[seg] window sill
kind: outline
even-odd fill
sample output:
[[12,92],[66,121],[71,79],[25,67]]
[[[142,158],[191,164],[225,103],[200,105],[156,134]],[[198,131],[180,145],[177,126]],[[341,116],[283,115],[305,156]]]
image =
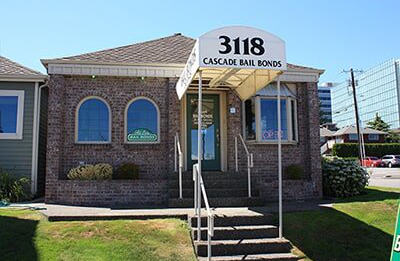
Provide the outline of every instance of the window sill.
[[110,142],[75,142],[76,145],[109,145],[112,143]]
[[1,134],[0,135],[0,140],[20,140],[24,139],[22,137],[22,135],[18,134],[9,134],[3,133]]
[[129,142],[125,141],[124,144],[127,145],[156,145],[161,143],[160,141],[152,142]]
[[[250,140],[246,140],[246,144],[253,145],[277,145],[278,143],[278,141],[262,141]],[[283,140],[282,139],[281,144],[286,145],[297,145],[298,143],[298,141],[289,141]]]

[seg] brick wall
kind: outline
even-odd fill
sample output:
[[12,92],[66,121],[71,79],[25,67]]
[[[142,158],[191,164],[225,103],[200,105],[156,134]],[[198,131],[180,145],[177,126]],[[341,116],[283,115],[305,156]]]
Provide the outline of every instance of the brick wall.
[[[173,124],[179,116],[174,116],[175,111],[179,111],[179,103],[169,100],[169,92],[174,90],[176,80],[165,78],[148,78],[144,79],[128,77],[97,77],[93,79],[88,76],[73,76],[51,75],[49,82],[49,112],[47,180],[46,202],[76,204],[86,204],[91,201],[102,205],[106,203],[136,203],[157,204],[166,202],[167,192],[166,188],[167,174],[173,167],[170,160],[173,147],[173,137],[172,132],[177,131],[177,124]],[[111,109],[111,144],[75,144],[75,114],[78,103],[87,96],[98,96],[106,100]],[[124,114],[126,106],[130,100],[140,96],[144,96],[153,100],[160,109],[160,144],[124,144]],[[131,162],[140,165],[140,181],[135,182],[121,181],[84,182],[66,180],[66,175],[71,168],[77,166],[81,161],[87,164],[105,162],[111,164],[115,168],[124,163]],[[175,108],[168,109],[172,103]],[[114,197],[119,199],[107,200]]]
[[[174,157],[174,134],[180,132],[180,105],[175,90],[176,78],[151,78],[117,77],[99,77],[50,75],[49,84],[49,93],[46,198],[45,202],[82,205],[106,205],[115,204],[154,205],[165,204],[168,196],[167,185],[169,172],[173,171]],[[320,197],[322,192],[319,141],[319,104],[316,83],[298,83],[297,87],[298,99],[298,117],[299,143],[282,145],[283,165],[298,164],[304,167],[308,180],[294,182],[285,180],[286,198],[303,198]],[[110,104],[112,121],[111,130],[111,144],[93,145],[75,144],[75,114],[78,103],[87,96],[100,96]],[[126,106],[130,100],[139,96],[148,97],[156,103],[160,111],[160,144],[124,144],[124,114]],[[68,170],[82,162],[89,163],[105,162],[117,167],[126,162],[132,162],[140,165],[140,179],[136,181],[75,181],[65,180]],[[253,184],[259,187],[262,196],[267,200],[275,198],[277,194],[277,145],[255,144],[249,145],[249,149],[254,155]],[[235,114],[227,113],[228,171],[235,171],[234,137],[242,132],[242,124],[241,101],[233,91],[227,91],[227,111],[231,106],[237,109]],[[245,171],[246,159],[242,147],[239,152],[241,170]]]
[[[318,197],[322,197],[322,182],[320,160],[319,133],[319,103],[316,83],[297,83],[297,98],[298,144],[282,144],[282,157],[283,173],[284,179],[286,178],[285,167],[295,163],[303,167],[307,179],[302,181],[292,181],[288,180],[284,182],[285,191],[284,195],[286,199],[300,199]],[[278,194],[278,187],[277,183],[278,177],[278,148],[276,144],[255,144],[247,143],[249,152],[253,153],[254,166],[252,170],[252,178],[253,182],[259,189],[262,195],[267,201],[276,198]],[[228,114],[228,169],[234,172],[235,166],[235,158],[234,137],[242,132],[241,102],[237,95],[233,92],[228,92],[227,101],[228,108],[233,107],[237,108],[237,114]],[[239,141],[239,166],[241,171],[246,171],[247,165],[247,157],[242,146]]]

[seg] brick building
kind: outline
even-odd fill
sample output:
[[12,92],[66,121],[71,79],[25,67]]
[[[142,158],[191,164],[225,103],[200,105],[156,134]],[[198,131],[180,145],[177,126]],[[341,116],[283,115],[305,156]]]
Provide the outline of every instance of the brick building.
[[[179,34],[126,46],[74,56],[42,60],[49,76],[48,125],[46,189],[46,202],[79,205],[159,205],[182,206],[192,203],[192,184],[190,171],[194,160],[197,145],[193,142],[197,137],[194,131],[196,106],[195,89],[189,89],[180,101],[174,89],[196,40]],[[227,88],[214,89],[205,87],[203,108],[210,117],[206,120],[207,130],[204,135],[204,179],[209,180],[210,198],[213,206],[221,205],[232,206],[260,204],[277,198],[278,174],[276,131],[276,83],[272,82],[250,99],[242,101],[234,91]],[[284,171],[283,192],[285,199],[301,199],[322,197],[322,189],[319,140],[319,106],[317,83],[322,70],[290,64],[281,77],[282,113],[282,158],[283,168],[293,164],[301,165],[305,174],[302,180],[290,180]],[[109,163],[115,168],[124,163],[136,163],[140,169],[140,178],[135,180],[67,180],[67,172],[80,164]],[[176,199],[175,146],[176,135],[178,135],[184,156],[184,200]],[[235,138],[242,134],[248,149],[254,156],[254,167],[250,170],[254,195],[250,200],[246,195],[247,156],[243,147],[239,141],[238,156],[239,171],[236,173]]]

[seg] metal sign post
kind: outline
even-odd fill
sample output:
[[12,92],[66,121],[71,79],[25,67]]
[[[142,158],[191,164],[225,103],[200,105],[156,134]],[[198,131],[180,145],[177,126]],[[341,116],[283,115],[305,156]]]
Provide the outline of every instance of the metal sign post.
[[199,241],[201,237],[201,228],[200,230],[201,224],[201,193],[200,180],[202,169],[202,116],[202,72],[203,71],[199,70],[199,78],[198,99],[198,150],[198,156],[197,154],[198,162],[197,180],[197,184],[198,200],[197,204],[199,211],[198,216],[199,214],[198,223],[198,237]]
[[280,86],[280,79],[278,75],[277,82],[277,107],[278,113],[277,111],[278,117],[278,166],[279,194],[279,237],[282,238],[283,236],[283,228],[282,207],[282,160],[281,141],[282,137],[281,132],[281,107]]

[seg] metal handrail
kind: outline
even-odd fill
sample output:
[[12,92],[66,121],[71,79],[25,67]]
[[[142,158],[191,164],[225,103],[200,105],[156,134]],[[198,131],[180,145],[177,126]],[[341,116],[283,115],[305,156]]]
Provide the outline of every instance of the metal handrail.
[[238,163],[238,137],[239,137],[242,143],[246,153],[247,157],[247,165],[248,183],[248,197],[251,197],[252,193],[251,192],[251,168],[253,168],[253,154],[251,153],[249,153],[247,146],[241,134],[240,134],[235,137],[235,160],[236,172],[240,171],[239,170]]
[[174,165],[175,171],[176,173],[179,169],[179,198],[183,198],[182,191],[182,179],[183,161],[183,155],[180,144],[179,137],[178,133],[176,133],[175,138],[175,145],[174,147],[175,151],[174,156],[175,154],[175,163]]
[[208,199],[205,187],[202,176],[199,172],[198,164],[193,164],[193,169],[194,191],[194,201],[195,215],[197,218],[197,240],[200,241],[201,239],[201,209],[202,195],[203,197],[205,206],[207,213],[207,242],[208,260],[211,260],[212,255],[211,246],[211,239],[214,235],[214,216],[211,209],[209,205]]

